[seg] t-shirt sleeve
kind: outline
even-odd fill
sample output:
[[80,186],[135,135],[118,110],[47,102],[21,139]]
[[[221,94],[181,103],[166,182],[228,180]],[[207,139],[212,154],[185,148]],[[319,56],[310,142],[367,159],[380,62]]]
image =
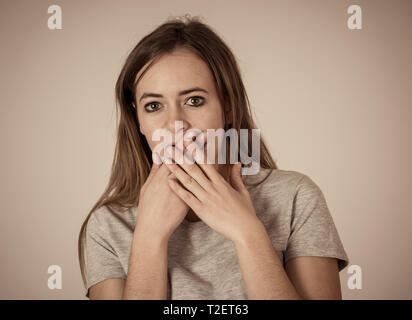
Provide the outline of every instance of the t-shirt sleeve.
[[337,258],[338,262],[339,272],[348,265],[349,261],[332,218],[324,196],[320,189],[308,176],[304,175],[300,180],[297,185],[292,207],[291,229],[285,254],[285,263],[292,258],[302,256],[312,256]]
[[86,295],[89,299],[89,291],[90,287],[97,283],[110,278],[126,278],[126,276],[119,259],[115,251],[111,245],[107,234],[99,222],[98,218],[92,213],[88,221],[86,232],[85,257],[87,290]]

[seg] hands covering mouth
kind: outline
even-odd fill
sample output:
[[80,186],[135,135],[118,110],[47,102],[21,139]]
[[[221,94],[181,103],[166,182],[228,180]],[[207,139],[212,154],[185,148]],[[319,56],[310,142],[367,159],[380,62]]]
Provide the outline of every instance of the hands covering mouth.
[[187,162],[193,164],[194,162],[205,163],[207,162],[207,158],[205,158],[207,145],[207,138],[197,139],[197,136],[193,136],[191,141],[186,141],[184,140],[176,142],[172,142],[162,146],[163,148],[154,148],[159,150],[152,152],[152,156],[153,162],[159,165],[166,162],[170,164],[171,163],[182,164],[183,162]]

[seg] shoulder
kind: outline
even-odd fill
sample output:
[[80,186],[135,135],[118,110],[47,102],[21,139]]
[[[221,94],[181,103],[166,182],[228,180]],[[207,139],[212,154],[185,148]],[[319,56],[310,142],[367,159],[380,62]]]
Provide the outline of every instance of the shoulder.
[[272,213],[283,217],[291,216],[296,207],[301,208],[310,202],[318,202],[319,199],[323,201],[323,195],[317,184],[307,175],[301,172],[292,170],[270,169],[261,168],[257,175],[242,177],[246,187],[248,190],[257,211],[261,211],[261,215],[271,215]]
[[305,174],[297,171],[291,170],[272,169],[260,168],[259,172],[256,175],[242,176],[242,178],[249,192],[254,193],[258,192],[261,193],[267,193],[265,192],[274,193],[272,192],[280,193],[285,196],[287,194],[294,194],[298,187],[302,184],[310,184],[314,182]]
[[133,228],[135,221],[135,207],[121,210],[117,209],[104,205],[92,211],[87,224],[87,232],[104,233],[110,233],[119,229],[123,227],[129,228]]

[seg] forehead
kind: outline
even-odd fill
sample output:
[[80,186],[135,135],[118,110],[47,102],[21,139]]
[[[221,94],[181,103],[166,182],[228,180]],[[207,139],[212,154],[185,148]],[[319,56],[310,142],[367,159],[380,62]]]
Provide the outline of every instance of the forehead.
[[[136,98],[139,99],[142,94],[146,92],[159,93],[165,95],[173,95],[180,91],[196,86],[201,87],[210,92],[214,92],[215,88],[212,74],[205,62],[193,53],[187,50],[176,50],[172,53],[164,55],[150,67],[139,81],[136,87]],[[146,69],[146,65],[138,72],[137,77]]]

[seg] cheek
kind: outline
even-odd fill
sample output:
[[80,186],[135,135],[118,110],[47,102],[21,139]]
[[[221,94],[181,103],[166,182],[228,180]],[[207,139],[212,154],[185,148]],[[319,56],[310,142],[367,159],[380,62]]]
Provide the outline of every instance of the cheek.
[[196,121],[192,122],[197,124],[193,127],[195,127],[203,131],[207,129],[213,129],[222,128],[224,127],[223,116],[222,112],[219,106],[215,108],[209,108],[204,110],[204,112],[199,113],[196,117]]
[[147,121],[144,120],[146,119],[141,119],[139,123],[139,128],[140,132],[144,135],[151,149],[154,144],[151,139],[153,135],[153,133],[156,129],[155,125]]

